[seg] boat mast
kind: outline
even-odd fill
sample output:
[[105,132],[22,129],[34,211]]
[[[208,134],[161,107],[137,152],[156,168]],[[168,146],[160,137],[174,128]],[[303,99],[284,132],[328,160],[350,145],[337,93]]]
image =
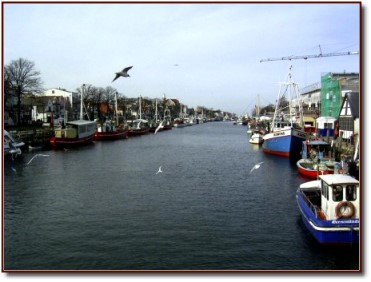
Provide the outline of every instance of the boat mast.
[[158,111],[157,106],[157,97],[155,100],[156,104],[155,105],[155,119],[156,125],[158,121],[158,117],[157,116],[158,114],[157,109]]
[[80,111],[80,120],[83,120],[83,96],[85,88],[85,84],[83,84],[81,88],[81,96]]
[[304,121],[302,105],[299,93],[299,88],[298,83],[294,82],[292,74],[292,64],[289,69],[290,69],[289,74],[289,84],[290,88],[289,95],[290,95],[289,100],[289,114],[290,118],[291,126],[293,126],[293,117],[291,112],[292,106],[292,100],[291,91],[294,91],[295,93],[295,98],[298,105],[299,115],[300,121],[299,123],[302,128],[304,125]]
[[116,120],[116,126],[118,126],[118,117],[117,102],[117,91],[115,91],[115,106]]
[[139,96],[139,118],[141,119],[142,114],[141,113],[141,96]]

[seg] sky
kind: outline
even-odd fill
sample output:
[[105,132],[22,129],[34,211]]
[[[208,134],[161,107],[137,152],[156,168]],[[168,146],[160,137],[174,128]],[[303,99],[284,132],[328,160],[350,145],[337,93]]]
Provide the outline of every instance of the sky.
[[[82,84],[91,84],[97,87],[111,86],[127,97],[139,97],[162,98],[164,94],[169,98],[175,98],[189,107],[201,106],[240,114],[251,113],[259,95],[261,107],[274,103],[279,92],[279,83],[286,81],[289,65],[293,65],[293,77],[301,88],[320,81],[324,72],[360,72],[360,55],[336,56],[317,59],[263,62],[259,60],[270,58],[356,51],[360,51],[360,6],[356,3],[322,3],[300,4],[295,2],[287,4],[248,3],[236,4],[117,4],[94,4],[90,3],[74,4],[27,4],[4,4],[3,9],[3,49],[5,65],[22,57],[34,62],[37,70],[41,72],[44,89],[59,87],[75,92]],[[130,78],[120,78],[112,82],[116,72],[131,65]]]

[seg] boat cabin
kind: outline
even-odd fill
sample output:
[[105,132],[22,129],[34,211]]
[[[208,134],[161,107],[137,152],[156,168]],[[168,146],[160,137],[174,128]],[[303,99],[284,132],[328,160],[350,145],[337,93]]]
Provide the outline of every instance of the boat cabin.
[[329,143],[321,140],[307,140],[302,142],[302,150],[301,154],[303,159],[312,158],[312,159],[317,157],[320,159],[326,158],[330,158],[331,156],[331,147]]
[[111,120],[109,120],[105,121],[102,125],[102,123],[98,123],[97,126],[97,131],[100,132],[112,132],[116,131],[116,129],[115,122]]
[[321,208],[327,220],[347,219],[354,218],[359,218],[359,204],[360,200],[359,191],[359,181],[352,177],[348,175],[336,174],[320,175],[321,200]]
[[73,121],[67,122],[65,128],[60,127],[54,130],[56,139],[57,138],[84,138],[90,136],[96,132],[96,122],[92,121],[80,120],[75,120],[77,121]]

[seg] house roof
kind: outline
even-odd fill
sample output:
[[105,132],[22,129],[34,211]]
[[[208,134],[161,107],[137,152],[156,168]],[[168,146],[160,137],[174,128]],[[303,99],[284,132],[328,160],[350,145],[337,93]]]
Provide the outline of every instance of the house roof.
[[351,93],[346,93],[342,106],[342,109],[345,103],[347,99],[348,100],[352,115],[353,118],[359,118],[359,93],[357,92],[349,92]]

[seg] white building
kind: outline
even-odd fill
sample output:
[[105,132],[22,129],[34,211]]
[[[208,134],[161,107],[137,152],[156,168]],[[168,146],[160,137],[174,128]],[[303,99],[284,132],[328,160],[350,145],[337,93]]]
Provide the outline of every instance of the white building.
[[71,92],[61,88],[53,88],[46,90],[43,94],[43,96],[52,97],[59,97],[68,98],[70,105],[73,105],[73,92]]

